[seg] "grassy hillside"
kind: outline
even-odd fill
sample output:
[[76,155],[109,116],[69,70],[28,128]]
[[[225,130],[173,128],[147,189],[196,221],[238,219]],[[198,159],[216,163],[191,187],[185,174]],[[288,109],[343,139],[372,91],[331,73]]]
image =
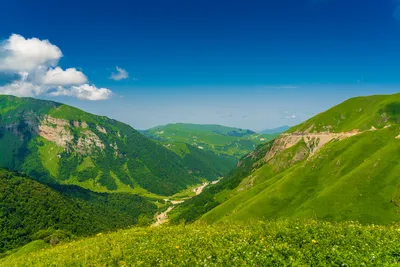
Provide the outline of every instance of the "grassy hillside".
[[196,176],[196,172],[192,172],[181,157],[153,141],[147,138],[129,126],[109,118],[90,114],[73,107],[49,101],[45,101],[29,98],[21,98],[1,95],[0,100],[0,148],[2,152],[0,156],[0,166],[24,172],[41,182],[49,184],[73,184],[99,192],[115,191],[113,192],[152,193],[163,195],[172,195],[192,185],[199,183],[203,177]]
[[381,95],[352,98],[312,118],[301,124],[290,129],[290,132],[300,132],[308,130],[312,132],[320,132],[324,131],[337,132],[341,132],[350,131],[356,129],[363,131],[368,130],[372,127],[379,129],[392,124],[400,124],[400,93],[392,95]]
[[394,127],[383,130],[365,133],[342,141],[333,142],[325,146],[318,154],[306,161],[301,162],[279,174],[270,176],[269,166],[265,165],[251,174],[256,181],[253,187],[238,194],[202,217],[204,221],[212,222],[220,220],[247,220],[251,218],[263,219],[284,218],[315,218],[332,221],[355,220],[362,222],[379,223],[388,223],[400,220],[399,208],[400,184],[399,178],[400,168],[400,140],[395,138],[400,132],[400,127]]
[[258,134],[253,131],[217,125],[202,125],[177,123],[179,124],[170,124],[163,126],[158,126],[142,132],[146,135],[146,136],[166,144],[173,142],[180,142],[189,144],[203,150],[209,150],[221,155],[225,155],[234,157],[238,159],[254,149],[258,145],[274,138],[277,134]]
[[85,236],[100,232],[122,228],[133,225],[140,221],[150,220],[156,211],[157,207],[146,199],[136,195],[121,193],[108,194],[104,193],[96,193],[74,186],[62,186],[50,187],[39,183],[25,176],[4,170],[0,170],[0,254],[6,251],[20,246],[37,239],[43,239],[54,244],[60,240],[72,238],[74,236]]
[[[235,170],[217,185],[209,187],[204,193],[178,206],[171,215],[174,222],[195,220],[201,217],[201,221],[210,223],[219,221],[286,218],[316,218],[331,221],[355,220],[372,223],[389,223],[400,220],[399,204],[400,142],[399,110],[393,109],[386,121],[386,125],[378,125],[375,119],[369,120],[370,116],[377,117],[370,111],[375,109],[364,109],[366,114],[360,112],[357,116],[362,119],[363,128],[350,116],[345,117],[351,122],[340,121],[337,128],[332,128],[337,134],[321,134],[316,130],[322,125],[331,125],[330,117],[325,120],[326,114],[342,114],[351,109],[348,103],[372,103],[380,110],[398,105],[399,94],[388,96],[375,96],[352,99],[295,127],[275,140],[260,146],[253,152],[241,159]],[[311,125],[317,125],[311,134],[298,134],[306,129],[310,129]],[[341,134],[338,130],[349,131],[359,129],[359,133]],[[380,113],[379,118],[385,117]],[[326,127],[320,131],[325,132]],[[354,123],[354,128],[350,127]]]
[[333,224],[313,221],[279,221],[275,222],[253,222],[244,224],[234,223],[217,224],[209,226],[198,224],[183,226],[148,228],[135,228],[97,236],[38,250],[42,244],[34,244],[15,254],[0,260],[0,266],[154,266],[365,266],[396,266],[399,262],[400,243],[397,241],[399,236],[399,225],[385,226],[363,225],[353,222]]

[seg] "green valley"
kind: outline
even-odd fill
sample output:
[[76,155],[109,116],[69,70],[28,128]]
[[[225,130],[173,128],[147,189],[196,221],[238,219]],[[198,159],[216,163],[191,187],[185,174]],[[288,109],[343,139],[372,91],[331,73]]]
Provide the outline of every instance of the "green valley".
[[170,124],[163,126],[158,126],[141,132],[146,136],[154,140],[168,149],[172,151],[182,158],[184,164],[190,168],[191,172],[210,181],[223,177],[235,166],[239,158],[251,151],[258,145],[272,139],[278,135],[277,133],[265,134],[259,134],[249,130],[242,129],[217,125],[206,125],[177,123],[178,124]]
[[0,267],[305,267],[400,266],[400,0],[367,0],[145,1],[47,1],[15,0],[1,2],[0,31]]

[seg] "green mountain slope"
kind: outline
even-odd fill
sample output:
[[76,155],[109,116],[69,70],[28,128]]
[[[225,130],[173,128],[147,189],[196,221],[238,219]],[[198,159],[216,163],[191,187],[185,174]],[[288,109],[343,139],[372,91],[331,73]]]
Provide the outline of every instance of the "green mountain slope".
[[106,117],[93,115],[67,105],[29,98],[19,98],[11,96],[0,96],[0,162],[0,166],[24,172],[41,182],[61,184],[72,184],[100,192],[108,191],[142,193],[150,192],[161,195],[171,195],[184,189],[189,185],[199,183],[201,178],[189,173],[189,169],[178,155],[150,140],[129,126]]
[[274,138],[277,134],[258,134],[253,131],[217,125],[202,125],[178,123],[176,124],[170,124],[163,126],[158,126],[142,132],[147,136],[151,138],[164,143],[179,142],[186,143],[199,148],[199,149],[212,151],[219,155],[225,155],[234,157],[238,159],[254,149],[258,145]]
[[360,131],[368,130],[372,127],[379,129],[392,124],[400,124],[400,93],[392,95],[379,95],[363,97],[358,97],[350,99],[312,118],[301,124],[290,129],[290,132],[301,132],[305,131],[314,132],[321,132],[325,131],[334,132],[344,132],[356,129]]
[[198,177],[202,177],[208,181],[212,181],[224,176],[234,167],[237,161],[236,158],[230,156],[224,155],[218,155],[212,151],[199,149],[199,148],[185,143],[175,142],[170,142],[172,143],[163,144],[165,147],[174,152],[181,157],[184,164],[188,169],[190,173],[194,174]]
[[83,236],[90,235],[100,232],[122,228],[138,223],[139,217],[151,218],[156,211],[157,207],[144,198],[137,195],[122,193],[97,193],[74,186],[60,186],[50,187],[42,184],[28,177],[5,170],[0,170],[0,253],[18,247],[38,238],[47,238],[52,239],[56,243],[58,239],[67,238],[73,235]]
[[[293,128],[273,141],[260,146],[253,152],[241,159],[236,169],[225,179],[218,184],[205,190],[203,196],[196,197],[182,204],[174,210],[173,221],[192,221],[201,217],[200,221],[211,222],[230,220],[267,219],[282,218],[314,218],[339,221],[344,220],[357,220],[361,222],[388,223],[399,220],[400,156],[400,112],[397,108],[400,94],[384,96],[374,96],[351,99]],[[355,117],[351,111],[357,112]],[[359,111],[361,107],[365,113]],[[360,106],[362,102],[366,106]],[[364,103],[374,103],[369,105]]]

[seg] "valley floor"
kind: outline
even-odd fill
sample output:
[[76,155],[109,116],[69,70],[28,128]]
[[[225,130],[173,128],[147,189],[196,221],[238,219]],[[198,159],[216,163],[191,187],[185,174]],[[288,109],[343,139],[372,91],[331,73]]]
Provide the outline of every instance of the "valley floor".
[[[192,192],[195,194],[192,196],[186,197],[179,200],[172,200],[166,199],[166,200],[171,202],[172,206],[168,207],[164,212],[158,213],[156,214],[155,223],[151,226],[159,226],[167,222],[168,222],[168,213],[174,209],[175,205],[180,204],[193,197],[194,196],[201,194],[204,189],[210,184],[209,182],[205,182],[199,186],[192,189]],[[215,184],[219,182],[219,180],[214,180],[216,181],[211,182],[211,184]]]
[[397,266],[400,259],[400,230],[399,225],[382,226],[370,225],[362,225],[354,222],[336,223],[309,221],[272,221],[268,222],[255,222],[243,224],[237,223],[224,223],[211,225],[197,224],[187,225],[134,228],[107,234],[99,234],[93,237],[59,245],[25,254],[19,253],[0,260],[0,266],[288,266]]

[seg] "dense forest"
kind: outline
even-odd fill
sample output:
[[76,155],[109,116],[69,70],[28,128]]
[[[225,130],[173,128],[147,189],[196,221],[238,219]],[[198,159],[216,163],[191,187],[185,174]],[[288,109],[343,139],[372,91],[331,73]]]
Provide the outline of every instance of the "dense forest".
[[0,229],[0,253],[23,245],[37,238],[43,237],[43,231],[51,232],[44,237],[62,232],[64,236],[85,236],[104,231],[114,230],[136,224],[140,221],[144,223],[152,217],[156,210],[156,206],[142,197],[133,194],[115,193],[95,193],[76,186],[63,186],[59,185],[52,187],[41,184],[24,175],[2,169],[0,173]]

